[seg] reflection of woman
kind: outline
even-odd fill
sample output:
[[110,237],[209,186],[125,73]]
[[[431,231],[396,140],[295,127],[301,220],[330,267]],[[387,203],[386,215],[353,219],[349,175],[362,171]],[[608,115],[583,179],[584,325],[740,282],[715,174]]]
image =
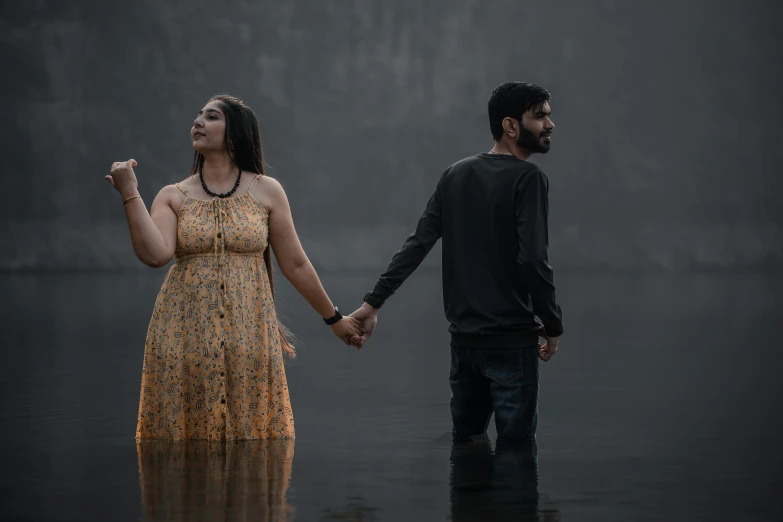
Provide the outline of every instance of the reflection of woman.
[[294,450],[294,439],[272,439],[261,441],[206,441],[137,440],[137,446],[143,515],[144,521],[215,521],[219,520],[278,521],[290,520],[293,511],[287,502],[286,495],[290,483]]
[[239,99],[223,95],[215,97],[199,112],[191,130],[195,158],[190,178],[161,190],[148,213],[138,193],[133,160],[114,164],[108,179],[122,196],[133,247],[138,259],[151,266],[160,268],[176,257],[157,298],[147,334],[136,437],[174,439],[259,439],[294,436],[294,426],[282,356],[295,353],[278,322],[274,305],[270,246],[274,251],[283,274],[344,342],[362,334],[356,319],[341,316],[325,292],[297,237],[285,192],[277,181],[264,175],[258,122],[253,112]]

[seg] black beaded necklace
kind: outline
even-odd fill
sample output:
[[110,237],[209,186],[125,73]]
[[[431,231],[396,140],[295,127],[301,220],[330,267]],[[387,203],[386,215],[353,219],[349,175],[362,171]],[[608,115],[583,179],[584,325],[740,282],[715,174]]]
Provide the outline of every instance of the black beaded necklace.
[[203,166],[199,166],[199,175],[202,187],[207,194],[213,197],[223,198],[227,198],[234,194],[238,188],[240,183],[242,170],[239,167],[238,174],[236,181],[232,189],[228,192],[222,194],[214,193],[208,189],[203,177]]

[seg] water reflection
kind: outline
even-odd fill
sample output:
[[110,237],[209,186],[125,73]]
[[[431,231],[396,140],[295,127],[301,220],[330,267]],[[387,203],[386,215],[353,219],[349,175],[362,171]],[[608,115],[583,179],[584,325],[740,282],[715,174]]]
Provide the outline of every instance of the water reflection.
[[147,440],[137,441],[143,521],[199,521],[246,520],[275,522],[293,520],[293,511],[286,498],[291,478],[294,452],[294,442],[291,438],[261,441],[210,441],[202,440],[180,441]]
[[324,508],[320,510],[319,522],[336,522],[340,521],[361,522],[378,522],[381,520],[378,515],[381,510],[377,508],[367,505],[364,499],[360,496],[348,497],[348,502],[343,506],[339,508]]
[[541,510],[539,505],[537,448],[534,442],[523,442],[511,440],[498,440],[494,448],[486,437],[469,441],[453,441],[450,458],[451,462],[450,485],[451,518],[454,522],[500,520],[515,520],[556,522],[560,520],[559,512],[552,510]]
[[[450,434],[432,441],[449,428],[448,387],[443,372],[448,372],[448,332],[439,326],[439,277],[422,276],[411,288],[407,303],[385,308],[386,322],[362,353],[327,348],[322,327],[309,320],[294,325],[306,349],[286,371],[297,416],[296,470],[287,486],[293,452],[267,449],[244,461],[226,447],[216,459],[193,459],[184,447],[177,457],[158,442],[145,442],[136,461],[133,456],[141,356],[149,315],[162,276],[28,274],[0,275],[0,295],[13,297],[0,302],[0,328],[6,350],[0,351],[0,379],[4,392],[0,418],[0,519],[97,521],[267,519],[325,522],[329,520],[445,520],[451,511],[454,520],[593,520],[607,513],[614,519],[783,521],[783,509],[772,501],[783,489],[781,485],[781,417],[778,397],[783,396],[783,350],[743,358],[737,372],[737,349],[749,336],[776,341],[780,322],[783,279],[779,275],[737,274],[666,276],[563,274],[571,315],[569,340],[556,364],[542,369],[542,394],[546,395],[545,421],[539,424],[540,448],[538,499],[533,486],[535,473],[508,478],[496,470],[494,446],[475,453],[454,450],[454,477],[449,485]],[[366,278],[334,275],[323,280],[349,297],[366,292]],[[308,303],[281,285],[292,316],[306,317]],[[283,468],[270,474],[268,454],[284,455],[270,461]],[[144,503],[139,502],[139,465]],[[699,483],[700,488],[683,489],[682,484]],[[700,332],[699,342],[692,342],[694,328]]]

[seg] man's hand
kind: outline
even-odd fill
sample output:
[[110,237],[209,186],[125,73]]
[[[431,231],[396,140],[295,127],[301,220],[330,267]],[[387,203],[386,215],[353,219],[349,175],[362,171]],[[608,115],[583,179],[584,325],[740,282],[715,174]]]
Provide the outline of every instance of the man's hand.
[[365,342],[365,337],[363,334],[360,321],[353,317],[344,317],[332,326],[333,333],[347,345],[353,346],[360,350]]
[[555,354],[558,351],[559,337],[548,337],[544,329],[542,328],[540,335],[544,340],[543,344],[539,343],[538,350],[539,358],[545,362],[549,361]]
[[[358,320],[364,333],[364,339],[361,344],[372,335],[377,322],[378,310],[374,308],[365,302],[363,305],[349,316],[357,320]],[[356,337],[351,339],[351,344],[360,348],[359,339],[361,338]]]

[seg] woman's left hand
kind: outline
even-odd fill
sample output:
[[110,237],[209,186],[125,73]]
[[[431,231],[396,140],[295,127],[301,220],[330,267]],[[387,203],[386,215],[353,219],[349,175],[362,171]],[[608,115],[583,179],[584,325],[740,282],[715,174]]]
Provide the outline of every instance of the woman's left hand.
[[[359,350],[361,349],[366,339],[360,323],[357,319],[349,316],[345,316],[331,327],[335,335],[342,340],[345,344],[354,346]],[[355,338],[353,342],[351,340]]]

